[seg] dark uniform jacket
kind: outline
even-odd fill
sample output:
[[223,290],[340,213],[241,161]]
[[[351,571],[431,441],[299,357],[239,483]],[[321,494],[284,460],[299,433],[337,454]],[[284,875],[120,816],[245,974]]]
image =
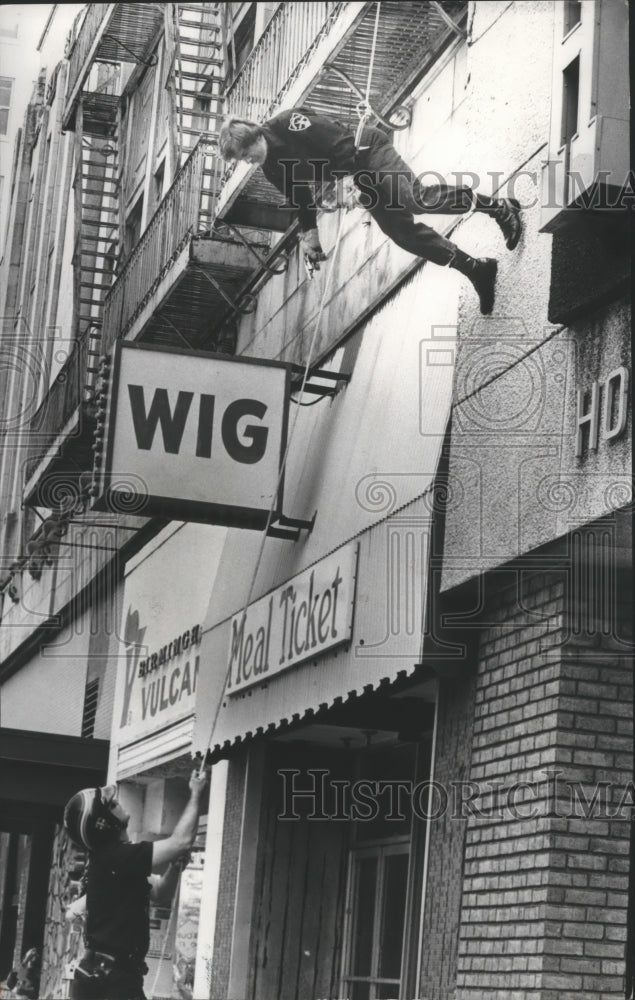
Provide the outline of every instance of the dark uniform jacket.
[[148,878],[152,869],[153,844],[145,840],[137,844],[119,842],[97,850],[92,854],[88,868],[86,893],[87,901],[86,943],[91,948],[118,958],[142,960],[149,948],[149,899],[151,887]]
[[334,119],[318,114],[303,105],[280,113],[264,124],[263,131],[268,147],[268,154],[262,169],[265,176],[286,198],[288,207],[297,208],[300,228],[305,232],[316,227],[316,208],[312,186],[329,182],[355,172],[355,141],[349,129]]

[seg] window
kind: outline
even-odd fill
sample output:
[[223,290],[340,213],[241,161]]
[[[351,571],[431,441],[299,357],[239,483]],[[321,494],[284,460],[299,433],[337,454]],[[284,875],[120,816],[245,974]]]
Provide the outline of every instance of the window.
[[106,277],[104,279],[104,283],[109,284],[112,280],[115,273],[117,261],[117,249],[118,251],[117,239],[111,241],[107,251],[106,252],[103,257],[103,266]]
[[98,677],[87,682],[85,690],[85,697],[82,722],[81,736],[85,738],[91,738],[94,736],[95,724],[99,695],[99,691],[100,681]]
[[152,102],[155,74],[155,69],[153,68],[146,72],[131,102],[129,115],[130,139],[128,146],[128,154],[125,193],[126,203],[135,195],[144,179],[146,158],[150,141]]
[[563,71],[563,93],[561,139],[561,146],[567,146],[578,130],[579,73],[579,58],[575,58]]
[[561,133],[561,146],[564,150],[566,181],[566,187],[565,196],[569,197],[572,184],[570,173],[571,165],[571,144],[578,131],[579,87],[579,58],[575,58],[563,71],[563,91]]
[[150,220],[161,202],[163,195],[165,172],[165,158],[159,166],[153,175],[148,217]]
[[143,197],[140,197],[127,217],[125,227],[124,247],[125,255],[128,256],[138,242],[141,234],[141,227],[143,211]]
[[[541,232],[554,232],[592,227],[598,231],[618,213],[606,212],[606,208],[624,207],[620,195],[630,175],[628,41],[628,5],[610,0],[598,0],[592,5],[564,1],[554,5],[554,28],[552,110],[548,153],[542,168]],[[602,209],[594,216],[577,210],[591,208]],[[587,17],[588,8],[593,7],[593,16]],[[583,284],[578,274],[575,281]]]
[[13,82],[11,78],[0,77],[0,135],[7,135],[8,127],[9,112]]
[[228,50],[228,61],[229,65],[228,80],[234,79],[246,61],[254,46],[255,30],[255,4],[250,4],[247,12],[236,28],[230,27]]
[[564,8],[564,35],[566,36],[581,20],[581,4],[580,0],[565,0]]
[[205,94],[201,94],[194,99],[193,122],[193,127],[200,132],[206,132],[210,130],[211,102],[211,97]]

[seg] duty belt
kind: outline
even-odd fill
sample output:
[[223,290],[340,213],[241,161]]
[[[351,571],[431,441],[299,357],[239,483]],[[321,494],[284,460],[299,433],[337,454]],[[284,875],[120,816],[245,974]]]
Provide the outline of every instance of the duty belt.
[[98,963],[101,962],[105,965],[112,964],[116,964],[125,969],[143,974],[147,971],[147,967],[142,956],[132,953],[125,953],[111,950],[107,952],[101,949],[97,949],[90,946],[86,946],[86,957],[90,958]]

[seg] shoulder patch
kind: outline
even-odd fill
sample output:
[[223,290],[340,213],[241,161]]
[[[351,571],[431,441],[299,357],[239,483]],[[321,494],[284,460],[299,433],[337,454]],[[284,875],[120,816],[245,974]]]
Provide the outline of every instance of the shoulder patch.
[[307,116],[298,112],[294,112],[290,118],[288,129],[295,132],[308,129],[311,125],[311,123]]

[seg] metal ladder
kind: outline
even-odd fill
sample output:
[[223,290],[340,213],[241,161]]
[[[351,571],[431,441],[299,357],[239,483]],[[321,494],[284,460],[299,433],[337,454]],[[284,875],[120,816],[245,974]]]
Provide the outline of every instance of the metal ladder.
[[214,139],[219,131],[223,112],[224,64],[222,34],[223,29],[220,5],[216,3],[182,4],[166,4],[167,34],[169,50],[170,82],[173,92],[176,130],[178,138],[179,165],[183,164],[200,138]]

